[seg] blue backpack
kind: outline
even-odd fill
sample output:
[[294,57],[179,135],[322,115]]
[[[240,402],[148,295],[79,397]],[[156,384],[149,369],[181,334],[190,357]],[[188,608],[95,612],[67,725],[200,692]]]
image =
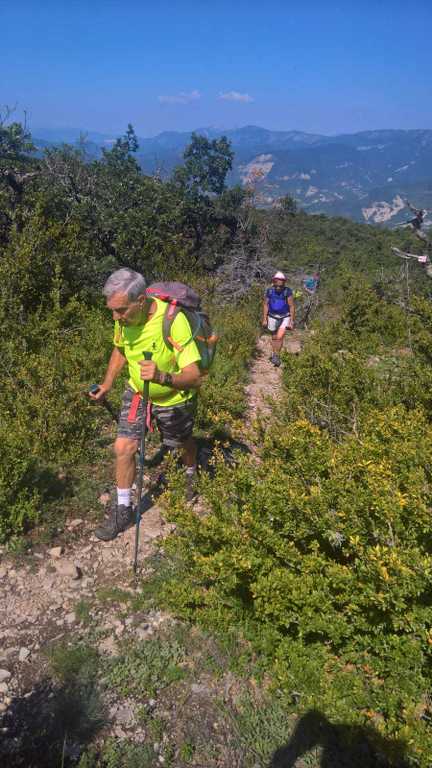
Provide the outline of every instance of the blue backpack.
[[266,295],[268,302],[270,315],[282,316],[286,316],[290,315],[290,309],[288,303],[288,299],[292,294],[291,290],[286,286],[280,293],[273,287],[267,290]]

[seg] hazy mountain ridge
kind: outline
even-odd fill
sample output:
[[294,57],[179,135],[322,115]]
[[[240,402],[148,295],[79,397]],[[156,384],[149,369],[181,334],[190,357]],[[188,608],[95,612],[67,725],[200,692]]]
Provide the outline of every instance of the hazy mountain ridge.
[[[305,133],[300,131],[273,131],[255,126],[246,126],[241,128],[224,130],[208,127],[195,131],[212,139],[225,135],[231,142],[235,154],[233,170],[229,179],[230,184],[255,184],[261,205],[271,205],[278,197],[288,194],[294,196],[302,207],[309,212],[343,215],[361,221],[380,224],[395,223],[405,218],[407,213],[400,201],[413,198],[414,204],[430,207],[432,203],[432,129],[405,130],[387,129],[332,136]],[[168,176],[177,164],[181,163],[184,149],[190,140],[190,132],[166,131],[152,138],[139,138],[138,160],[144,171]],[[110,146],[115,138],[107,134],[87,133],[85,148],[91,157],[100,156],[103,147]],[[54,131],[48,132],[36,143],[41,149],[48,144],[71,141],[71,130],[66,130],[63,135]]]

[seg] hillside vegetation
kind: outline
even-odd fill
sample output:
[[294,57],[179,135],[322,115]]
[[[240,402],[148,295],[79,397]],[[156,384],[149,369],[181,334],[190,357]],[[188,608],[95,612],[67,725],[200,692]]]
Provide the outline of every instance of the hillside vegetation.
[[[139,269],[149,278],[183,278],[199,287],[223,336],[216,365],[202,394],[198,427],[205,435],[240,437],[245,409],[244,385],[258,330],[258,289],[277,266],[287,270],[293,285],[300,288],[304,272],[320,267],[323,285],[303,353],[283,358],[283,396],[274,407],[272,420],[255,424],[253,455],[238,455],[236,465],[217,460],[213,476],[202,475],[201,490],[206,513],[198,517],[185,503],[181,478],[174,473],[166,502],[178,531],[166,541],[157,576],[157,601],[176,616],[245,643],[261,683],[281,700],[287,716],[317,711],[333,722],[364,729],[380,754],[396,766],[403,758],[426,768],[432,752],[431,660],[432,656],[431,415],[432,312],[427,277],[417,264],[407,279],[389,246],[413,247],[408,234],[396,235],[339,219],[310,217],[291,206],[270,213],[254,209],[253,190],[226,190],[225,179],[233,158],[228,142],[194,138],[183,165],[168,182],[143,175],[134,159],[135,139],[132,129],[98,160],[87,162],[81,151],[65,146],[32,160],[32,142],[21,125],[0,127],[0,259],[1,377],[0,540],[15,549],[46,521],[48,510],[68,503],[81,468],[100,458],[103,415],[85,400],[89,384],[99,380],[110,350],[111,321],[100,300],[100,288],[109,271],[121,265]],[[82,766],[113,764],[94,753]]]

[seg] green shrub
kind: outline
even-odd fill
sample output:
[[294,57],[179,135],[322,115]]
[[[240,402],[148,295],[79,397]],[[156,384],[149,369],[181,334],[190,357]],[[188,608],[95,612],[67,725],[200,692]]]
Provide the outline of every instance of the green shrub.
[[203,481],[203,493],[208,514],[198,519],[172,494],[173,517],[182,531],[168,545],[185,564],[182,582],[170,582],[165,593],[172,606],[186,616],[197,616],[216,623],[242,620],[252,626],[280,684],[286,691],[299,690],[304,707],[313,705],[348,722],[366,723],[377,716],[383,734],[403,738],[408,734],[419,756],[432,745],[424,714],[428,715],[429,668],[432,655],[432,536],[430,528],[432,430],[421,412],[407,412],[402,406],[370,412],[358,428],[358,433],[336,444],[324,433],[304,419],[290,424],[276,423],[265,440],[261,465],[243,456],[235,470],[220,463],[215,482]]

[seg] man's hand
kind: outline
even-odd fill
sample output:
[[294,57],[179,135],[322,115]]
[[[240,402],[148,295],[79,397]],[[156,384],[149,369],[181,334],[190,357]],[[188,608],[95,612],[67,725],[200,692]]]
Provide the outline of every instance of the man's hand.
[[157,367],[155,363],[151,360],[143,360],[138,362],[141,368],[140,376],[141,380],[146,381],[150,381],[158,383],[159,379],[159,372]]
[[90,391],[88,392],[88,396],[93,400],[98,401],[104,398],[105,396],[109,391],[111,387],[107,386],[108,385],[101,383],[103,384],[98,384],[98,389],[94,391]]

